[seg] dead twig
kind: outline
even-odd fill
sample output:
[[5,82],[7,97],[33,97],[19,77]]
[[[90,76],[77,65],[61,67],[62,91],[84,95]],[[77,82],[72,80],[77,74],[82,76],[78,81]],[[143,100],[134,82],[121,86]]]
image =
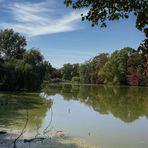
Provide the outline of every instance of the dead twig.
[[38,125],[37,127],[37,134],[36,132],[35,138],[36,138],[40,135],[41,135],[39,132],[40,127]]
[[25,124],[19,136],[15,139],[13,143],[14,143],[14,144],[13,148],[16,148],[16,144],[19,138],[23,135],[28,123],[28,109],[27,111],[27,115]]
[[43,134],[45,135],[49,130],[48,129],[50,126],[52,122],[53,116],[53,111],[51,106],[51,116],[50,121],[47,127],[43,130]]
[[24,143],[30,143],[31,142],[42,141],[46,139],[42,137],[40,138],[36,138],[28,139],[24,139]]

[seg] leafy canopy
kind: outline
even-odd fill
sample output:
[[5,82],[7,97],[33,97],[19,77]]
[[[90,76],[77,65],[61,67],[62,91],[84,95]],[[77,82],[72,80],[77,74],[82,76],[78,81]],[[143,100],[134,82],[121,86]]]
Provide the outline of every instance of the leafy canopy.
[[12,57],[14,58],[21,59],[23,55],[25,52],[25,46],[27,45],[26,38],[18,33],[15,32],[11,29],[4,29],[6,30],[1,30],[0,33],[0,55],[6,58],[12,58]]
[[3,91],[10,90],[8,91],[17,90],[26,90],[30,91],[37,90],[41,88],[41,85],[45,79],[49,79],[49,72],[51,76],[52,69],[52,66],[46,61],[44,61],[44,58],[41,53],[37,49],[33,48],[29,50],[26,50],[26,47],[27,43],[25,37],[18,33],[13,31],[12,29],[6,29],[0,31],[0,90],[5,90]]
[[107,25],[107,21],[112,21],[122,19],[126,19],[129,17],[130,13],[133,13],[136,17],[136,26],[139,30],[144,32],[147,38],[148,36],[148,0],[65,0],[64,2],[67,7],[71,6],[75,9],[87,8],[88,9],[88,13],[86,14],[82,14],[82,20],[87,20],[91,22],[92,22],[92,26],[98,25],[99,21],[101,23],[101,27],[106,27]]

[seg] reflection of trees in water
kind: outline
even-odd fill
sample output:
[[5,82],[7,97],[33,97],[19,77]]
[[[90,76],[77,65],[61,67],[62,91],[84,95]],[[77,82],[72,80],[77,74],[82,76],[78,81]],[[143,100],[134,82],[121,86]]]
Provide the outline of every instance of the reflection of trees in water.
[[131,122],[137,119],[141,116],[145,116],[148,117],[148,90],[147,88],[137,87],[129,87],[131,88],[125,87],[112,87],[106,86],[86,85],[55,85],[54,87],[52,86],[51,85],[48,93],[53,95],[53,92],[59,94],[63,96],[65,100],[78,100],[83,103],[84,103],[91,108],[92,108],[96,111],[102,114],[106,114],[111,113],[116,117],[121,119],[122,121],[127,122]]
[[1,93],[0,96],[0,128],[12,128],[13,126],[13,130],[16,127],[21,129],[26,119],[26,110],[28,110],[28,120],[29,118],[27,129],[32,129],[32,126],[36,131],[36,127],[41,125],[42,121],[42,120],[45,116],[45,114],[47,111],[51,106],[51,102],[39,97],[39,94],[31,93],[10,93],[4,94],[6,93]]

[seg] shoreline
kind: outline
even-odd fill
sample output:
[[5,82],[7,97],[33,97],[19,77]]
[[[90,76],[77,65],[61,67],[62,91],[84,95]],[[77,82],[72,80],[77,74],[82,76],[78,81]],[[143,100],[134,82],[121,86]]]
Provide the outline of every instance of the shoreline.
[[40,137],[28,138],[28,139],[22,136],[22,137],[15,142],[15,141],[18,136],[18,134],[11,133],[5,132],[7,133],[1,133],[0,136],[0,147],[7,148],[51,148],[49,147],[54,148],[102,148],[99,146],[95,146],[87,144],[86,142],[81,139],[75,138],[77,137],[60,136],[61,135],[57,136],[56,135],[52,137]]

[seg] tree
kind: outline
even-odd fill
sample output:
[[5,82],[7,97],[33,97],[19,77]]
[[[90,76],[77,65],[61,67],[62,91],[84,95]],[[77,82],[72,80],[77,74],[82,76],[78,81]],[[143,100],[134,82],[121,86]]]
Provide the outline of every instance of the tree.
[[101,84],[104,83],[104,79],[100,74],[101,69],[102,69],[108,60],[109,59],[108,56],[110,54],[104,53],[102,53],[100,54],[93,59],[95,61],[96,65],[95,67],[96,67],[97,80],[96,81],[97,84]]
[[142,55],[144,58],[145,54],[148,54],[148,39],[145,39],[140,45],[138,48],[138,51],[141,52],[142,52]]
[[130,57],[127,62],[127,72],[128,70],[127,75],[127,80],[128,84],[132,86],[136,86],[139,85],[139,79],[141,71],[142,64],[143,60],[142,62],[142,57],[138,52],[134,52],[136,53],[133,53]]
[[72,77],[78,77],[79,75],[78,68],[79,70],[79,64],[73,64],[72,67],[73,65],[73,69],[71,73]]
[[63,79],[66,80],[71,80],[73,76],[74,77],[78,75],[78,64],[71,64],[67,63],[69,64],[64,64],[61,70],[62,76],[63,74]]
[[42,69],[44,73],[44,80],[48,80],[51,79],[51,78],[53,71],[54,68],[52,66],[48,61],[44,61],[42,65]]
[[18,33],[15,33],[12,29],[8,30],[9,29],[0,32],[0,90],[11,90],[9,91],[16,90],[27,90],[31,91],[40,89],[43,82],[43,80],[48,79],[48,74],[52,71],[52,67],[49,62],[42,60],[44,59],[41,53],[37,49],[25,50],[26,43],[26,39]]
[[129,47],[125,48],[119,51],[116,51],[113,53],[108,61],[102,69],[100,73],[105,79],[107,83],[120,84],[125,84],[123,85],[127,84],[127,78],[126,80],[127,72],[127,62],[130,56],[135,50],[131,48],[127,48]]
[[[26,52],[25,53],[23,57],[24,62],[32,67],[31,71],[27,71],[26,75],[28,80],[29,78],[30,82],[32,82],[33,89],[40,88],[41,84],[42,84],[43,80],[48,79],[48,76],[51,71],[52,67],[49,62],[42,60],[44,59],[42,54],[39,51],[39,50],[31,48],[33,49],[29,50]],[[27,88],[31,86],[27,85]],[[29,84],[31,83],[26,83]]]
[[82,20],[87,20],[91,22],[92,22],[92,26],[98,25],[98,23],[101,23],[101,27],[106,27],[107,25],[107,21],[112,21],[122,19],[126,19],[129,17],[130,13],[133,13],[136,17],[136,26],[139,30],[144,32],[146,37],[148,38],[148,13],[147,15],[148,9],[148,1],[146,0],[65,0],[64,2],[67,7],[70,6],[71,6],[75,9],[80,9],[85,8],[89,9],[87,14],[82,14]]
[[12,57],[14,58],[21,59],[25,51],[25,48],[23,48],[27,45],[26,40],[26,38],[18,33],[16,33],[11,29],[4,29],[6,30],[1,30],[0,33],[0,57],[5,58],[12,58]]
[[43,61],[43,55],[40,55],[42,54],[38,51],[40,50],[34,49],[32,47],[32,49],[26,52],[23,57],[25,62],[32,65],[36,66],[42,63]]
[[83,85],[83,83],[86,84],[84,83],[89,84],[91,83],[90,78],[90,71],[88,63],[83,63],[85,64],[81,64],[79,67],[79,73],[80,81]]
[[144,85],[144,86],[148,84],[148,58],[147,59],[148,55],[146,53],[144,57],[143,58],[143,53],[135,52],[129,57],[129,58],[127,62],[127,68],[128,72],[127,76],[128,84],[131,85]]

